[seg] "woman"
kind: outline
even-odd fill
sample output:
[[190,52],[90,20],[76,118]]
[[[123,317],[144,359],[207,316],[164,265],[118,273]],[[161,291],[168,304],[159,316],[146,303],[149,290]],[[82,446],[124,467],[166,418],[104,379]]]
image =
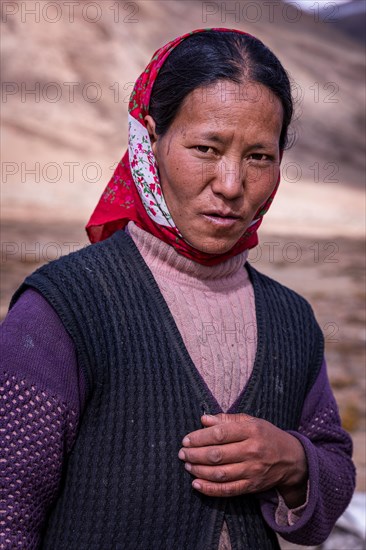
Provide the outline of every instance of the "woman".
[[5,453],[6,511],[2,531],[7,547],[87,549],[278,549],[275,531],[296,544],[317,544],[324,540],[351,498],[354,487],[351,440],[341,427],[337,408],[327,378],[321,331],[306,300],[255,270],[247,261],[248,250],[257,244],[257,230],[279,186],[279,168],[293,111],[289,79],[277,58],[257,39],[238,30],[205,28],[179,37],[158,50],[134,87],[129,106],[129,148],[116,170],[86,229],[94,245],[44,266],[29,277],[14,296],[3,328],[7,366],[3,388],[8,421]]

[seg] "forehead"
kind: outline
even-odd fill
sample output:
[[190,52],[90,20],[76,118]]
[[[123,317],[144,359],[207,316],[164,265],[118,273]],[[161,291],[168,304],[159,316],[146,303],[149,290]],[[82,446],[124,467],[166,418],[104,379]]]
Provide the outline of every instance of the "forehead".
[[227,81],[220,81],[209,86],[197,88],[186,97],[174,122],[181,127],[189,127],[191,132],[212,130],[229,133],[235,130],[236,133],[245,133],[249,131],[276,135],[281,133],[283,118],[283,110],[281,102],[266,86],[256,83],[239,84]]

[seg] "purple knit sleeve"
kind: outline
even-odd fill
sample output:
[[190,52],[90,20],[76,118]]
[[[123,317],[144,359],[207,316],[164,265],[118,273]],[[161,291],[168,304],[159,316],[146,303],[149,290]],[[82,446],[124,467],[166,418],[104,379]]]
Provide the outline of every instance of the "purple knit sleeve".
[[2,516],[0,524],[0,548],[23,548],[29,550],[39,548],[42,530],[49,508],[57,496],[60,484],[63,463],[75,440],[80,416],[85,401],[85,385],[82,373],[78,369],[74,345],[54,310],[38,292],[30,289],[22,294],[1,325],[2,368],[1,372],[0,397],[2,441],[1,448],[2,478]]
[[345,430],[341,426],[338,408],[330,386],[324,361],[316,381],[308,395],[304,405],[298,431],[288,431],[301,442],[305,450],[308,466],[309,475],[308,502],[300,517],[293,525],[281,526],[276,523],[275,518],[278,501],[275,491],[268,491],[261,499],[261,507],[263,515],[268,525],[285,539],[295,544],[310,545],[317,545],[322,543],[329,535],[336,521],[350,502],[355,486],[355,470],[352,460],[352,440]]

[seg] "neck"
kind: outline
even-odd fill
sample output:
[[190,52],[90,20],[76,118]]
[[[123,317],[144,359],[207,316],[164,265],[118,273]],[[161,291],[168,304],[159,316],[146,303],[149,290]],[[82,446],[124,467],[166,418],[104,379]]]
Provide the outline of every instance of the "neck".
[[127,230],[147,264],[152,271],[169,278],[178,277],[180,281],[189,284],[189,282],[196,284],[199,279],[203,282],[208,282],[214,280],[224,286],[235,284],[235,280],[243,277],[243,268],[248,256],[248,250],[228,259],[221,263],[213,266],[205,266],[181,255],[171,246],[149,233],[138,227],[134,222],[130,221],[127,226]]

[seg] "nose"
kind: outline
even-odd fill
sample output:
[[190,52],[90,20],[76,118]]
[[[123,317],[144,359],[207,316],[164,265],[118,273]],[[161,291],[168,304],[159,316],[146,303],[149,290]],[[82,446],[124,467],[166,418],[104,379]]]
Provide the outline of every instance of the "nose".
[[244,188],[244,175],[242,170],[241,163],[234,159],[228,159],[226,156],[216,167],[215,174],[211,182],[211,187],[213,192],[220,195],[228,200],[233,200],[242,196]]

